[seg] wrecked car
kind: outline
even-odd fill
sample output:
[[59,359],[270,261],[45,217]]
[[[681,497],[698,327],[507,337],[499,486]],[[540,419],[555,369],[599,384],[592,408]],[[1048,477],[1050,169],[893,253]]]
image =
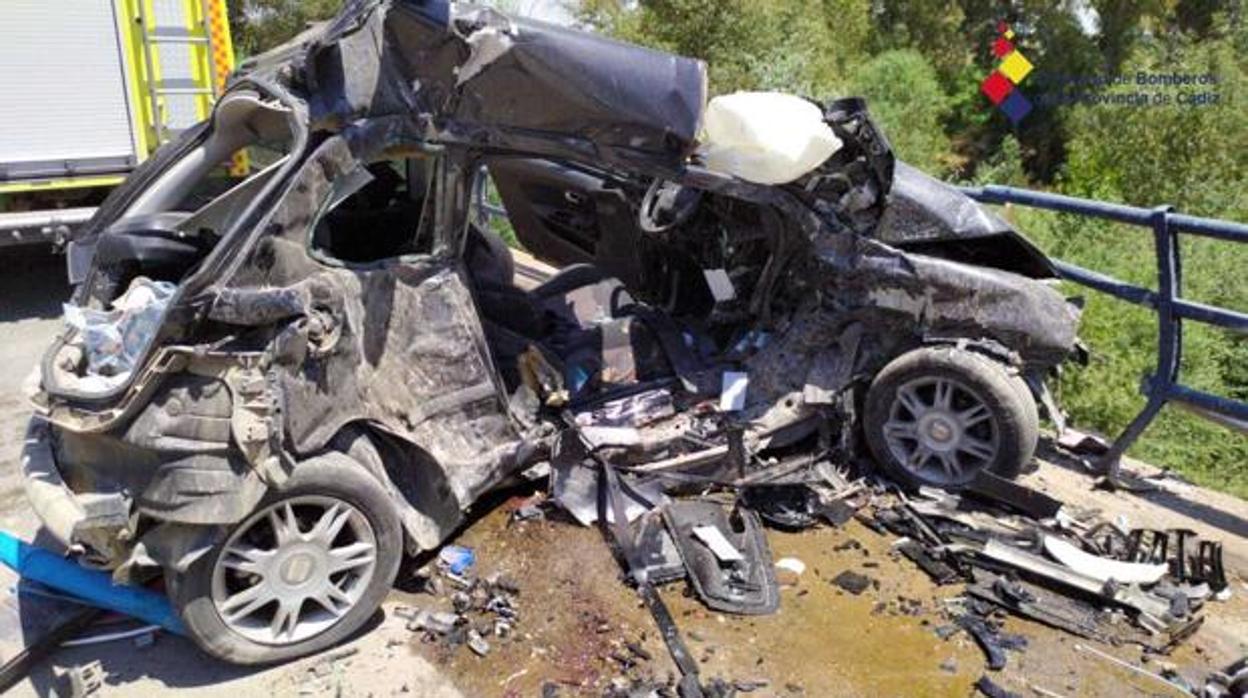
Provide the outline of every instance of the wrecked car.
[[[49,531],[82,561],[134,582],[160,575],[192,638],[211,655],[242,664],[279,661],[330,646],[360,628],[388,591],[403,556],[439,547],[482,494],[580,454],[663,485],[759,482],[821,462],[848,463],[870,455],[899,482],[957,488],[983,470],[1013,477],[1033,454],[1041,378],[1073,351],[1079,314],[1054,288],[1050,262],[1009,225],[954,190],[898,162],[860,99],[815,105],[818,139],[830,153],[783,182],[762,182],[709,166],[707,73],[700,62],[466,5],[424,0],[351,3],[337,18],[244,65],[207,120],[164,147],[113,193],[68,251],[75,290],[64,330],[41,362],[23,460],[28,497]],[[520,242],[559,271],[534,287],[522,288],[510,250],[473,212],[471,195],[483,170],[494,180]],[[251,174],[225,181],[216,173],[242,162]]]

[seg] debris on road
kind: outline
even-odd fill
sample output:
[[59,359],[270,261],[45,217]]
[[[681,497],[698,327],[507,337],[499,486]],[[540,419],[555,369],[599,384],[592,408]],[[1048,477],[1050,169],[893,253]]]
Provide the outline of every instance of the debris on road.
[[438,556],[439,564],[455,576],[461,577],[475,565],[476,560],[474,551],[460,546],[449,545],[441,549]]
[[85,698],[96,694],[104,684],[106,675],[102,665],[99,661],[93,661],[86,664],[71,668],[68,673],[70,686],[70,698]]
[[833,584],[850,593],[856,596],[861,594],[872,585],[872,579],[866,575],[850,570],[845,570],[831,580]]

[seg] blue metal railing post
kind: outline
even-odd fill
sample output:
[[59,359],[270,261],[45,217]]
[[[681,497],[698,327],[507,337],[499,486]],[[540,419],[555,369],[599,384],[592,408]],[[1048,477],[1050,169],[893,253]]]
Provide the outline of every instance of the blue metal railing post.
[[1158,290],[1152,301],[1158,316],[1158,333],[1157,368],[1155,374],[1147,379],[1143,391],[1147,398],[1146,405],[1121,433],[1101,460],[1101,467],[1110,483],[1120,483],[1121,458],[1157,416],[1170,398],[1174,386],[1178,383],[1182,349],[1182,325],[1175,313],[1175,303],[1180,295],[1181,283],[1181,268],[1179,249],[1175,235],[1168,222],[1172,207],[1159,207],[1153,210],[1150,220],[1154,236],[1155,253],[1158,265]]
[[1209,394],[1182,385],[1180,381],[1184,319],[1224,328],[1233,332],[1248,333],[1248,313],[1202,304],[1182,298],[1182,266],[1178,235],[1182,233],[1237,243],[1248,243],[1248,224],[1176,214],[1170,207],[1146,209],[1099,201],[993,185],[962,189],[963,193],[978,201],[994,204],[1016,204],[1050,211],[1093,217],[1125,224],[1149,227],[1153,230],[1158,271],[1158,289],[1153,291],[1059,260],[1053,261],[1060,277],[1107,294],[1117,299],[1155,310],[1158,321],[1157,371],[1145,381],[1142,391],[1147,399],[1146,405],[1124,430],[1099,463],[1111,485],[1135,488],[1120,477],[1121,457],[1140,436],[1166,404],[1173,402],[1209,419],[1235,429],[1248,431],[1248,402]]

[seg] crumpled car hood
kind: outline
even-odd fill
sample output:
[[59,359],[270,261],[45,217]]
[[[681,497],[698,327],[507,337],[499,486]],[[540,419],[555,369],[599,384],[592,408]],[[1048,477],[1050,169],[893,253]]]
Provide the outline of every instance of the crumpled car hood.
[[940,181],[899,160],[896,164],[889,203],[879,225],[877,236],[880,240],[892,244],[941,240],[977,238],[1016,232],[1009,224],[989,210],[948,184]]

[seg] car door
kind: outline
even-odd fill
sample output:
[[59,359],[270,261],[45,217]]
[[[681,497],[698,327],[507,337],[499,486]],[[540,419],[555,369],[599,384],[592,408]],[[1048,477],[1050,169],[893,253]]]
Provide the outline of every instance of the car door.
[[274,367],[270,377],[281,397],[285,435],[299,455],[320,450],[348,424],[363,422],[389,433],[433,459],[444,472],[450,491],[462,509],[508,474],[518,462],[523,445],[510,418],[453,236],[440,235],[433,215],[447,207],[433,204],[442,193],[444,171],[434,163],[433,185],[422,192],[391,181],[379,193],[376,182],[411,170],[400,163],[370,163],[356,156],[342,137],[331,137],[306,160],[264,226],[265,234],[249,252],[214,304],[214,320],[266,327],[273,338],[266,348]]
[[497,188],[519,242],[535,256],[558,267],[579,263],[591,263],[630,286],[640,282],[640,264],[637,253],[640,230],[636,224],[637,213],[625,193],[630,183],[588,170],[541,159],[495,158],[488,161],[489,174]]

